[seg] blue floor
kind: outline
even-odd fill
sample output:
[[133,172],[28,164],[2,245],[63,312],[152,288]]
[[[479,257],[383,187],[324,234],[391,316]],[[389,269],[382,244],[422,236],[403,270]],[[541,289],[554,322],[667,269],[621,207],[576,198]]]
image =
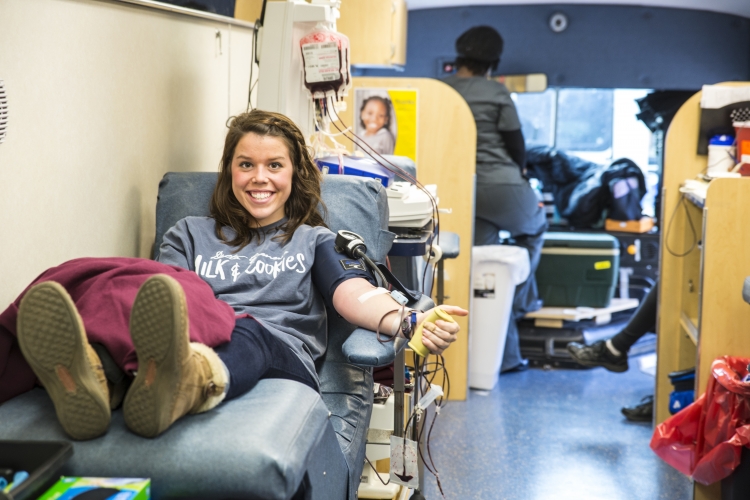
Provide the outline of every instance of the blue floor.
[[[562,500],[680,500],[693,498],[691,481],[661,461],[648,447],[652,432],[651,424],[627,422],[619,411],[621,407],[637,403],[642,397],[653,393],[654,379],[638,370],[637,358],[631,358],[630,371],[620,374],[611,373],[602,368],[587,370],[545,370],[535,369],[501,375],[498,385],[489,393],[470,391],[467,402],[449,402],[441,412],[432,434],[431,449],[447,499]],[[427,472],[424,495],[429,500],[441,499],[433,476]]]

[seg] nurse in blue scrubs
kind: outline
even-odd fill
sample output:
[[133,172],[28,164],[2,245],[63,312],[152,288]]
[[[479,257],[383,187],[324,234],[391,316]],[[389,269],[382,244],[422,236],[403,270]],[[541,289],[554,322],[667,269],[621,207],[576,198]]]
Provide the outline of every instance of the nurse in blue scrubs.
[[530,277],[516,289],[513,308],[513,317],[510,322],[501,372],[526,366],[520,354],[516,321],[526,313],[537,309],[541,306],[534,274],[538,265],[543,241],[543,234],[547,227],[544,211],[523,173],[526,151],[520,121],[509,91],[503,84],[489,78],[490,74],[497,69],[503,48],[503,39],[493,27],[477,26],[466,31],[456,41],[457,73],[443,80],[462,95],[473,113],[477,130],[476,176],[475,245],[500,244],[499,231],[509,231],[516,245],[528,249],[531,267]]

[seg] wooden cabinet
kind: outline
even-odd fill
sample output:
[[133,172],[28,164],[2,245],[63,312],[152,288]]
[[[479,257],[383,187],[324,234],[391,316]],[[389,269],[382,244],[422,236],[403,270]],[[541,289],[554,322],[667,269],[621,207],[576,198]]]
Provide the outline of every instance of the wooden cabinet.
[[[407,15],[407,5],[405,0],[343,0],[340,9],[341,16],[337,23],[337,30],[350,38],[350,57],[352,65],[383,67],[405,66],[406,61]],[[263,0],[236,0],[235,9],[235,18],[253,23],[260,17]]]
[[262,11],[263,0],[236,0],[235,7],[234,17],[241,20],[252,23],[259,19]]
[[[678,190],[685,179],[693,179],[706,169],[707,157],[696,154],[700,114],[700,91],[685,103],[672,121],[666,137],[661,225],[662,229],[658,323],[657,371],[655,408],[655,420],[657,424],[669,417],[669,393],[673,390],[667,375],[673,371],[696,367],[696,398],[705,392],[713,360],[720,356],[727,355],[750,357],[750,337],[747,333],[747,326],[750,322],[750,306],[741,299],[744,278],[750,275],[750,178],[712,180],[704,200],[684,196]],[[694,499],[718,499],[720,495],[720,482],[708,487],[696,484]],[[733,83],[725,85],[750,85],[746,83]]]
[[341,16],[337,23],[337,30],[349,37],[351,49],[351,64],[365,66],[402,66],[406,63],[407,7],[405,0],[344,0],[341,4]]

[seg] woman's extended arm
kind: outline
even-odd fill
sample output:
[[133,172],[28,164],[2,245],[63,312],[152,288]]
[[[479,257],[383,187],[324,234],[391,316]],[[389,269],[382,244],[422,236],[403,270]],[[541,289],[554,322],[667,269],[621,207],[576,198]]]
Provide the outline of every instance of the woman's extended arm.
[[[397,332],[401,319],[400,315],[402,308],[390,295],[385,293],[370,296],[363,301],[359,299],[376,288],[363,278],[352,278],[341,283],[336,289],[333,296],[333,304],[336,311],[349,322],[358,326],[388,335],[392,335]],[[423,334],[423,343],[432,354],[440,354],[456,339],[459,328],[458,324],[439,320],[434,323],[425,323]],[[439,307],[453,316],[466,316],[469,312],[459,307],[444,305]],[[421,323],[430,311],[426,311],[417,315],[417,323]]]

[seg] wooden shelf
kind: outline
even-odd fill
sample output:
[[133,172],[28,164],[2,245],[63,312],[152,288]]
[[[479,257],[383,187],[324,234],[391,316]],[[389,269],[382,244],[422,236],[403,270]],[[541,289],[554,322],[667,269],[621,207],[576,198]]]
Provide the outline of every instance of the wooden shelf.
[[536,327],[562,328],[565,321],[571,321],[575,322],[586,320],[594,319],[597,324],[607,324],[611,319],[613,313],[637,308],[639,304],[638,299],[632,299],[612,298],[609,306],[604,308],[579,307],[575,308],[571,307],[543,307],[537,311],[525,314],[525,318],[534,319]]
[[680,323],[681,326],[685,332],[696,346],[698,342],[698,329],[697,325],[698,321],[697,318],[690,318],[683,312],[681,312]]

